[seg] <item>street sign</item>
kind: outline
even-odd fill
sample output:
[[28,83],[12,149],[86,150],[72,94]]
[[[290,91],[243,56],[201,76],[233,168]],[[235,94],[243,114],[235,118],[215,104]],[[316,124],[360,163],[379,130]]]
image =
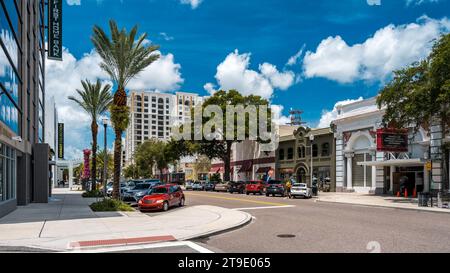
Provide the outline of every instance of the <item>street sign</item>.
[[48,58],[56,60],[62,60],[62,0],[48,0]]
[[58,159],[64,159],[64,123],[58,123]]

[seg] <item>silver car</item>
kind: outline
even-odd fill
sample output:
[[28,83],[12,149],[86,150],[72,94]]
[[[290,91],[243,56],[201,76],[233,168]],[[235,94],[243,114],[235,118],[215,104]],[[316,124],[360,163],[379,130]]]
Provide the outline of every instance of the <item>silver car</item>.
[[311,198],[312,196],[312,192],[310,188],[309,189],[306,183],[295,183],[293,184],[292,185],[290,194],[290,198],[300,196],[304,198]]

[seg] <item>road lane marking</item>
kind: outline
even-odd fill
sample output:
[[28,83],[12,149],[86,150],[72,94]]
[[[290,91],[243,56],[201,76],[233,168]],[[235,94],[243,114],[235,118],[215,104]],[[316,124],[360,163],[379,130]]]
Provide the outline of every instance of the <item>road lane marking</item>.
[[262,201],[251,200],[238,198],[228,197],[219,196],[211,195],[207,195],[191,193],[185,192],[186,195],[202,196],[203,197],[220,199],[236,201],[239,201],[253,203],[269,205],[274,206],[285,206],[287,205],[283,203],[279,203]]
[[114,252],[124,251],[123,252],[134,250],[139,250],[159,248],[167,248],[181,246],[186,246],[200,253],[214,253],[214,252],[191,241],[180,241],[176,242],[166,242],[149,244],[133,245],[115,247],[111,247],[95,249],[78,249],[74,251],[69,251],[66,253],[95,253]]
[[231,210],[250,210],[267,209],[271,209],[286,208],[295,207],[295,205],[286,205],[282,206],[272,206],[256,207],[239,208],[234,208]]

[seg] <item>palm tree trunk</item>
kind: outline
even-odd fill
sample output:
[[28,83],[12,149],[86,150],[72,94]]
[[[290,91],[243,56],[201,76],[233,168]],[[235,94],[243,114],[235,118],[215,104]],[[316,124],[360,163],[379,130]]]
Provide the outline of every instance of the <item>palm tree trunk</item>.
[[[122,144],[122,134],[123,130],[125,130],[127,125],[121,124],[122,120],[116,120],[114,126],[115,135],[114,150],[114,164],[113,187],[113,191],[112,195],[114,199],[119,199],[120,195],[119,189],[120,185],[121,160]],[[118,107],[126,107],[127,97],[124,88],[119,87],[117,91],[115,92],[113,100],[113,104]],[[112,112],[111,115],[115,115]]]
[[119,195],[120,177],[121,162],[122,136],[122,131],[118,129],[115,129],[115,133],[114,152],[114,164],[113,185],[113,190],[112,197],[115,199],[119,199]]
[[92,138],[92,158],[91,175],[92,181],[91,185],[91,189],[92,191],[96,190],[97,185],[96,181],[96,177],[97,171],[96,164],[97,142],[98,126],[95,120],[93,120],[91,124]]

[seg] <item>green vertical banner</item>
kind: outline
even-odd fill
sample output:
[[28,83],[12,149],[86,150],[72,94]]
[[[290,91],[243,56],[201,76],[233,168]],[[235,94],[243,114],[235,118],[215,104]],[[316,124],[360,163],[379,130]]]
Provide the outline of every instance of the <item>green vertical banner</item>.
[[62,60],[62,0],[48,0],[48,58],[55,60]]
[[58,123],[58,159],[64,159],[64,123]]

